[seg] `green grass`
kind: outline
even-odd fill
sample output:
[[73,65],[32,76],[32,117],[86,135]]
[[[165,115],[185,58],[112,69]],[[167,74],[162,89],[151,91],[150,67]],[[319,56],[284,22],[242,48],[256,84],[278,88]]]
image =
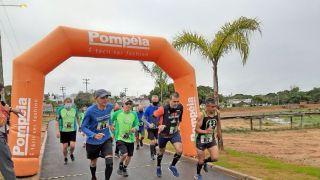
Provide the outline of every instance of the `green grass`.
[[[271,158],[261,155],[251,153],[241,152],[234,150],[230,149],[226,149],[220,152],[219,161],[214,163],[216,165],[229,169],[243,173],[248,175],[260,178],[273,180],[274,179],[320,179],[320,168],[315,167],[296,164],[284,162],[280,160]],[[167,145],[167,150],[174,152],[174,147],[170,144]],[[149,140],[146,139],[145,142],[149,144]]]
[[[290,163],[260,155],[256,154],[241,152],[230,149],[227,149],[223,152],[221,152],[220,161],[214,163],[220,166],[238,171],[254,176],[266,179],[296,179],[301,177],[305,177],[302,179],[320,179],[320,168]],[[263,174],[263,176],[260,175]]]

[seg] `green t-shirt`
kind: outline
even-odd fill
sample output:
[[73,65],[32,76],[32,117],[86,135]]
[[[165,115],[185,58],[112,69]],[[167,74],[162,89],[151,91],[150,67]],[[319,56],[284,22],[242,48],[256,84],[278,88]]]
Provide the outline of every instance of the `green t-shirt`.
[[61,132],[69,132],[76,131],[77,127],[77,120],[78,114],[77,109],[73,107],[69,110],[68,110],[65,108],[60,108],[59,111],[58,116],[59,114],[59,128]]
[[127,113],[121,110],[114,113],[112,117],[112,120],[115,126],[115,140],[120,140],[129,143],[133,143],[135,140],[135,136],[133,132],[130,130],[133,128],[139,129],[139,121],[136,113],[131,111]]
[[79,115],[80,121],[80,125],[81,127],[84,117],[85,113],[83,112],[82,111]]

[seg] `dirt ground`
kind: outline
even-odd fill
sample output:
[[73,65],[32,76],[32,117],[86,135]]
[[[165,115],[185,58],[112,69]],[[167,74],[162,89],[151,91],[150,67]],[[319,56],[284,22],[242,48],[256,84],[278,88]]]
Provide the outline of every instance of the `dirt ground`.
[[295,130],[285,131],[263,132],[237,133],[225,133],[223,137],[224,137],[224,147],[246,152],[251,152],[260,154],[284,160],[288,162],[292,162],[302,164],[320,167],[320,129],[310,129],[306,130]]
[[[235,133],[223,133],[224,143],[225,147],[245,152],[250,152],[265,155],[270,157],[277,158],[289,162],[320,167],[320,129],[304,129],[300,130],[287,130],[281,131],[259,132]],[[222,121],[222,128],[231,127],[243,127],[250,128],[249,122],[244,120],[239,119],[237,120],[227,121]],[[271,112],[270,109],[262,109],[255,112]],[[228,115],[232,113],[238,114],[240,111],[228,111]],[[243,113],[249,113],[253,111],[241,111]],[[311,108],[319,108],[319,104],[318,106],[314,106]],[[282,108],[276,109],[278,110]]]

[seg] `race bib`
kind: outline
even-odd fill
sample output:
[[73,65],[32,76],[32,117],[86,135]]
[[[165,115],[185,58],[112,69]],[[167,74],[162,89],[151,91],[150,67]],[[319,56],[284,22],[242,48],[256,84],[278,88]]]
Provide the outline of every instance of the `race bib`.
[[213,142],[213,138],[210,134],[210,136],[202,135],[200,137],[200,142],[203,143],[209,143]]
[[97,130],[100,130],[105,129],[109,127],[107,123],[108,122],[100,122],[97,127]]
[[66,129],[72,128],[72,124],[74,123],[71,122],[65,122],[64,127],[64,128],[68,128]]
[[177,126],[173,127],[170,127],[169,134],[174,134],[177,130]]

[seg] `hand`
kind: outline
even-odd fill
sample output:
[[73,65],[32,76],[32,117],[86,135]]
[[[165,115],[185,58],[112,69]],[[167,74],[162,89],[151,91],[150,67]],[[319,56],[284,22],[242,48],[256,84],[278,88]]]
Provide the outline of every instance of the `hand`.
[[11,111],[18,116],[20,114],[22,117],[23,115],[23,114],[21,110],[17,108],[12,108]]
[[213,133],[213,131],[212,127],[210,127],[205,130],[207,134],[209,134]]
[[218,141],[220,141],[222,136],[221,137],[221,133],[217,133],[217,137]]
[[154,124],[152,123],[150,124],[149,125],[150,128],[154,128]]
[[162,132],[166,126],[164,125],[160,125],[159,127],[158,125],[159,131],[160,132]]
[[134,133],[137,131],[136,128],[132,128],[131,131]]
[[56,137],[59,138],[60,138],[60,132],[56,132]]
[[114,131],[115,129],[114,125],[111,125],[110,128],[111,131]]
[[104,134],[103,133],[99,133],[97,134],[93,137],[99,140],[103,138],[104,136]]

